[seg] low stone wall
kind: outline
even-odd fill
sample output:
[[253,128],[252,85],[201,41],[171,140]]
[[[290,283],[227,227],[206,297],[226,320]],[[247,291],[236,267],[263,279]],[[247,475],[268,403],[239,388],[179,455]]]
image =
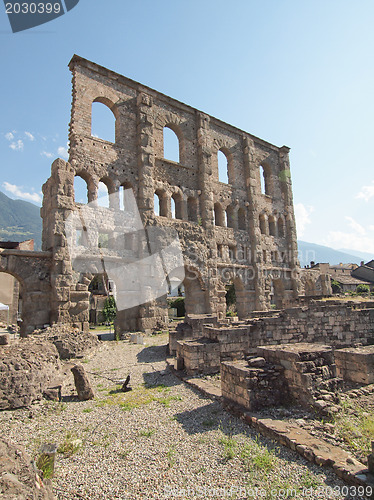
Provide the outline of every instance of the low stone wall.
[[211,341],[210,339],[203,338],[199,339],[195,339],[177,342],[176,347],[176,353],[178,366],[179,370],[183,368],[191,375],[198,373],[217,373],[220,369],[220,345],[215,341]]
[[338,375],[345,380],[357,383],[366,384],[370,384],[374,383],[374,345],[366,346],[355,348],[348,348],[340,349],[335,351],[335,358]]
[[285,380],[281,375],[283,368],[265,362],[264,358],[254,358],[254,361],[259,360],[264,362],[251,365],[251,360],[247,361],[226,362],[221,362],[221,389],[223,398],[250,410],[255,411],[264,407],[280,405],[288,401],[289,395],[287,384]]
[[[216,326],[209,324],[202,316],[194,326],[189,325],[190,329],[180,330],[176,339],[171,334],[170,341],[176,352],[179,343],[178,356],[184,359],[183,342],[189,338],[203,337],[219,343],[219,359],[212,359],[212,367],[202,363],[203,351],[198,358],[198,364],[203,366],[202,373],[211,372],[213,365],[218,366],[220,361],[239,360],[256,353],[258,346],[264,346],[294,343],[317,343],[342,348],[359,344],[374,344],[374,302],[349,303],[319,301],[307,307],[298,307],[277,311],[259,312],[257,317],[229,324],[220,324]],[[191,370],[198,371],[197,366],[191,366]],[[205,344],[201,345],[202,350]]]
[[318,399],[317,395],[321,390],[330,391],[335,391],[342,386],[342,379],[337,378],[336,367],[334,359],[334,352],[331,347],[319,344],[302,344],[285,345],[262,347],[258,347],[258,354],[266,359],[266,361],[277,365],[281,365],[284,369],[283,375],[287,383],[291,397],[302,404],[312,404]]

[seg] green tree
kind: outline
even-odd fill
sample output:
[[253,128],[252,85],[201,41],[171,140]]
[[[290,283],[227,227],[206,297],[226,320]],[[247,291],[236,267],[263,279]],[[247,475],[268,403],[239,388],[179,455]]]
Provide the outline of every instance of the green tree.
[[104,304],[103,313],[104,318],[107,323],[111,324],[114,320],[116,316],[117,309],[116,308],[116,304],[115,300],[113,296],[108,296],[105,300]]
[[370,292],[370,288],[369,285],[363,284],[359,284],[356,288],[356,293],[361,294],[359,295],[368,294]]
[[342,289],[341,284],[337,281],[333,279],[331,282],[331,285],[333,293],[340,293]]
[[231,306],[236,304],[236,296],[235,287],[234,283],[233,283],[226,287],[226,303],[227,307]]

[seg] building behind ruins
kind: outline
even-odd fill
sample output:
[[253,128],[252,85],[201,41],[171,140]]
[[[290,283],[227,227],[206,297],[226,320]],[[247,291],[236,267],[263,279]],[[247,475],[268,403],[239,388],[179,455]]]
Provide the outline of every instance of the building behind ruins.
[[[68,163],[60,159],[53,162],[51,176],[43,186],[43,250],[35,255],[34,270],[40,279],[44,275],[44,283],[39,291],[39,301],[46,311],[28,324],[29,331],[42,323],[67,322],[88,328],[89,314],[89,285],[94,276],[104,270],[97,267],[91,272],[78,273],[72,267],[65,227],[66,221],[72,213],[80,213],[82,205],[74,201],[74,177],[81,177],[87,183],[87,202],[93,202],[97,199],[99,182],[106,184],[112,205],[103,210],[100,225],[95,235],[98,248],[100,235],[111,232],[105,212],[121,209],[124,190],[133,189],[144,227],[164,231],[170,227],[178,232],[183,252],[185,271],[184,283],[186,310],[188,314],[214,313],[222,319],[226,312],[226,287],[232,283],[235,287],[238,315],[242,319],[252,311],[286,307],[296,301],[300,295],[325,295],[330,293],[329,279],[319,272],[301,275],[299,268],[289,160],[289,150],[286,146],[278,147],[136,82],[75,55],[69,65],[72,75],[72,107],[69,134],[70,146]],[[167,301],[163,298],[119,312],[117,327],[121,330],[145,330],[163,326],[167,321]],[[115,142],[111,143],[93,136],[91,132],[91,111],[94,102],[100,102],[111,110],[115,124]],[[179,162],[164,159],[164,132],[166,128],[175,132],[179,143]],[[20,273],[9,255],[1,254],[1,270],[10,271],[19,277],[25,296],[28,292],[22,261]],[[218,152],[222,152],[227,161],[227,182],[219,181]],[[129,243],[123,258],[125,263],[141,257],[140,251]],[[35,303],[35,299],[25,302],[26,307]]]

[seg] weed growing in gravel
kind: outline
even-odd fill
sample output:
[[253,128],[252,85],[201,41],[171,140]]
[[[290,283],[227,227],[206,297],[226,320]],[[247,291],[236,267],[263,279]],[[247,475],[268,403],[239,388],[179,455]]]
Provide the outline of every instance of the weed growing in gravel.
[[43,472],[43,479],[49,479],[53,477],[54,471],[54,457],[53,457],[43,454],[38,459],[36,464],[38,469]]
[[55,414],[53,415],[58,415],[62,413],[63,411],[67,409],[67,405],[66,403],[51,401],[46,401],[45,404],[47,410],[47,414],[50,415]]
[[257,442],[253,442],[244,444],[241,450],[240,455],[244,465],[247,469],[251,469],[253,464],[257,469],[263,470],[267,472],[271,470],[275,467],[277,463],[277,459],[273,452],[266,447],[262,446]]
[[157,431],[154,429],[151,429],[147,430],[141,430],[139,433],[140,436],[146,437],[150,437]]
[[166,407],[170,407],[170,405],[171,401],[175,400],[180,401],[182,400],[181,396],[177,395],[173,396],[169,396],[162,398],[155,399],[155,401],[157,401],[162,404]]
[[148,388],[143,385],[135,388],[131,392],[125,393],[119,392],[120,386],[115,390],[111,391],[106,399],[98,400],[97,399],[96,406],[99,407],[118,405],[125,411],[131,411],[131,410],[151,403],[152,402],[158,402],[169,408],[171,401],[181,399],[180,395],[170,396],[165,396],[161,393],[170,391],[169,387],[156,386]]
[[206,419],[208,420],[204,420],[202,423],[204,426],[210,428],[214,426],[216,422],[215,421],[214,419]]
[[89,413],[93,411],[93,408],[86,408],[82,410],[84,413]]
[[315,476],[311,474],[309,470],[306,470],[306,471],[303,475],[300,480],[300,487],[309,489],[311,488],[316,489],[321,483]]
[[123,450],[119,453],[119,457],[124,460],[126,460],[129,455],[131,452],[131,450]]
[[72,455],[78,451],[82,444],[82,442],[77,436],[74,432],[67,432],[64,440],[59,446],[57,450],[57,452],[62,454],[67,457]]
[[234,458],[235,457],[238,445],[237,441],[230,436],[229,437],[225,436],[224,436],[219,439],[220,445],[221,443],[224,447],[224,459],[226,460],[230,460]]
[[331,418],[335,426],[335,432],[336,436],[344,440],[345,443],[356,455],[361,460],[366,459],[367,455],[371,452],[371,443],[374,439],[374,415],[370,408],[363,408],[355,401],[351,399],[341,399],[340,404],[341,411]]
[[173,446],[171,446],[168,451],[167,454],[168,463],[168,467],[171,468],[174,466],[175,462],[175,447]]

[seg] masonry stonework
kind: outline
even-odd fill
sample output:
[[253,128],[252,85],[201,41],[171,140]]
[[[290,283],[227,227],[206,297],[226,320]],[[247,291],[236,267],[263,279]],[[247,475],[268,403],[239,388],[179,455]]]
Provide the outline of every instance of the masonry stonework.
[[[170,227],[177,230],[182,245],[185,268],[184,286],[187,313],[215,313],[222,319],[226,312],[226,285],[235,284],[239,317],[246,317],[250,311],[268,309],[273,301],[279,308],[292,303],[302,291],[297,253],[296,232],[293,207],[288,148],[275,146],[151,89],[74,55],[69,66],[73,76],[73,98],[69,137],[70,141],[69,161],[56,160],[52,168],[52,175],[43,188],[43,249],[53,252],[53,284],[52,315],[54,321],[88,322],[87,293],[88,277],[76,277],[70,267],[63,225],[70,212],[81,208],[74,201],[74,176],[81,176],[86,182],[89,203],[97,199],[99,182],[103,182],[114,196],[114,208],[120,208],[120,187],[133,189],[145,228],[150,227]],[[146,330],[164,325],[167,319],[166,300],[160,300],[118,313],[118,327],[121,331],[132,329]],[[91,111],[93,102],[100,102],[109,107],[115,118],[115,144],[91,136]],[[179,163],[164,159],[164,127],[172,129],[179,138]],[[221,150],[227,158],[228,184],[219,182],[217,154]],[[154,195],[160,199],[160,214],[155,214]],[[262,170],[264,174],[266,193],[260,192]],[[175,215],[171,211],[171,199],[175,202]]]
[[[184,289],[187,314],[214,314],[220,321],[226,317],[226,286],[234,284],[239,318],[245,318],[253,311],[265,311],[272,307],[283,308],[291,305],[302,295],[325,295],[330,292],[328,283],[319,272],[307,277],[301,274],[297,256],[297,242],[290,173],[289,150],[286,146],[278,147],[143,85],[75,55],[69,65],[72,75],[72,106],[69,133],[69,162],[58,159],[52,165],[51,176],[43,186],[43,247],[28,271],[42,262],[47,269],[44,283],[37,286],[41,299],[35,307],[44,307],[24,328],[29,331],[45,322],[73,324],[87,331],[89,323],[89,285],[99,267],[91,272],[79,272],[72,268],[65,224],[71,214],[81,214],[82,204],[75,202],[74,179],[79,176],[87,183],[87,201],[96,203],[100,181],[105,184],[111,199],[109,210],[120,210],[123,191],[132,188],[145,229],[156,229],[160,241],[168,228],[177,231],[181,243],[185,268]],[[131,330],[150,330],[165,326],[168,320],[166,296],[117,312],[117,329],[120,333]],[[115,142],[108,142],[93,136],[91,130],[92,104],[98,101],[109,108],[115,121]],[[164,158],[164,128],[169,128],[176,134],[179,144],[179,163]],[[226,156],[228,184],[219,180],[218,152]],[[2,253],[3,265],[0,271],[14,267],[13,258]],[[37,295],[24,284],[25,316],[28,317],[28,295]],[[103,212],[101,216],[101,230],[109,232],[110,228]],[[141,252],[131,249],[129,262],[141,257]],[[154,197],[159,199],[159,211],[155,210]],[[139,277],[139,287],[143,286],[145,277]],[[261,176],[265,185],[261,189]]]

